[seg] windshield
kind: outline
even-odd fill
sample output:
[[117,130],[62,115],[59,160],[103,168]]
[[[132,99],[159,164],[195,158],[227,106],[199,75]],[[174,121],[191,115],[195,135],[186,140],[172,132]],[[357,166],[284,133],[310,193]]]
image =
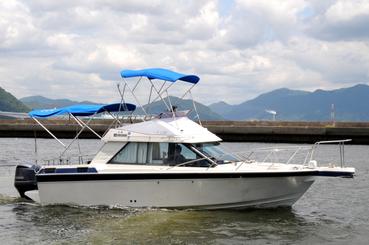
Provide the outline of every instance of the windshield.
[[218,164],[231,162],[234,161],[239,161],[235,156],[227,152],[219,146],[221,144],[219,143],[202,143],[200,144],[195,144],[194,147],[199,151],[205,155],[211,158],[215,158],[216,159]]

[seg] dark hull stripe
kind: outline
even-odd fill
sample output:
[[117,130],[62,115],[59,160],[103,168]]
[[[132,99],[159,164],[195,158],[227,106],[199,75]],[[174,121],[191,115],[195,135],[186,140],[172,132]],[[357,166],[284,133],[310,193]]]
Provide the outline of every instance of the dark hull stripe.
[[333,177],[339,177],[352,178],[354,177],[354,173],[350,172],[342,172],[336,171],[338,172],[330,171],[319,171],[318,174],[318,176]]
[[283,177],[306,176],[318,176],[320,172],[316,171],[306,171],[302,172],[284,172],[262,173],[131,173],[127,174],[105,173],[88,173],[66,174],[40,174],[36,175],[38,182],[48,182],[71,181],[84,181],[107,180],[149,180],[172,179],[209,179],[232,178],[252,178],[259,177],[257,178],[272,177]]

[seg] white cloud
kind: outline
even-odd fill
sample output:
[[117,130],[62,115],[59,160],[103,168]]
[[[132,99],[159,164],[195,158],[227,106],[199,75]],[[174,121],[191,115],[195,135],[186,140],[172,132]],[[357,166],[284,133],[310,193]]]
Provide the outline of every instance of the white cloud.
[[359,16],[364,15],[368,15],[369,13],[369,2],[365,0],[358,0],[354,1],[350,0],[346,0],[344,1],[338,1],[331,6],[329,8],[326,12],[325,14],[326,18],[329,22],[334,22],[347,21]]
[[27,7],[22,4],[15,1],[2,1],[0,4],[1,13],[0,18],[0,49],[18,49],[23,47],[26,43],[34,45],[38,39],[38,35],[33,35],[36,29],[33,23],[33,20],[31,14],[28,10]]
[[312,20],[311,24],[307,27],[307,31],[315,37],[320,39],[332,41],[346,40],[347,41],[363,40],[368,41],[369,35],[369,1],[357,0],[353,1],[345,0],[332,1],[330,5],[324,5],[323,7],[319,4],[315,6],[319,13]]
[[265,92],[282,87],[313,90],[319,88],[329,89],[359,83],[368,83],[369,53],[369,9],[367,1],[301,0],[274,1],[268,0],[237,0],[232,3],[213,0],[190,1],[138,0],[121,1],[115,0],[104,1],[100,0],[49,1],[43,0],[21,1],[11,0],[0,2],[0,85],[19,97],[40,94],[48,97],[105,102],[119,98],[114,88],[114,81],[118,81],[121,68],[138,69],[146,67],[164,67],[186,73],[196,73],[202,78],[194,92],[200,102],[209,103],[224,100],[231,103],[239,103]]

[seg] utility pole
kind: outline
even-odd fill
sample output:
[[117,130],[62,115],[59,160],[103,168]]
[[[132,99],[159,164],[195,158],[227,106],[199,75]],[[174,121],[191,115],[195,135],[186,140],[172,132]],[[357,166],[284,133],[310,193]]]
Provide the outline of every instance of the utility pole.
[[331,107],[331,122],[334,127],[335,125],[335,106],[332,102]]

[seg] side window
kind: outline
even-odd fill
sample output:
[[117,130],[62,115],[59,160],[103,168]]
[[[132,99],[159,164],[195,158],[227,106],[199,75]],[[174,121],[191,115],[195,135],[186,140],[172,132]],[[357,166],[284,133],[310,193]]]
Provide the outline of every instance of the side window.
[[147,164],[154,165],[162,165],[166,162],[165,160],[168,154],[168,143],[156,143],[134,142],[130,142],[125,145],[109,162],[115,164],[139,164],[143,165]]
[[183,144],[169,143],[168,156],[167,163],[172,166],[174,166],[183,163],[189,162],[188,164],[184,164],[181,166],[188,167],[207,167],[209,166],[209,162],[205,159],[204,159],[189,148],[187,145]]
[[[205,167],[209,166],[209,162],[207,160],[201,159],[202,157],[198,155],[188,147],[184,144],[170,143],[161,143],[155,142],[151,143],[139,142],[128,142],[108,163],[115,164],[123,164],[156,165],[167,165],[174,166],[183,163],[190,162],[189,164],[185,164],[182,166],[201,167]],[[200,159],[197,162],[196,159]]]
[[148,148],[148,156],[147,163],[151,165],[161,165],[165,164],[165,166],[167,161],[166,161],[168,154],[168,143],[164,143],[152,142],[154,143],[149,143]]
[[124,164],[133,164],[137,162],[137,152],[138,144],[134,142],[130,142],[132,143],[127,143],[120,151],[120,152],[113,157],[110,161],[109,163]]
[[189,162],[189,160],[193,160],[197,159],[197,156],[195,152],[194,152],[186,146],[181,144],[180,145],[182,149],[181,155],[182,154]]
[[148,143],[135,143],[138,145],[137,150],[137,159],[136,163],[139,164],[146,164],[148,156]]

